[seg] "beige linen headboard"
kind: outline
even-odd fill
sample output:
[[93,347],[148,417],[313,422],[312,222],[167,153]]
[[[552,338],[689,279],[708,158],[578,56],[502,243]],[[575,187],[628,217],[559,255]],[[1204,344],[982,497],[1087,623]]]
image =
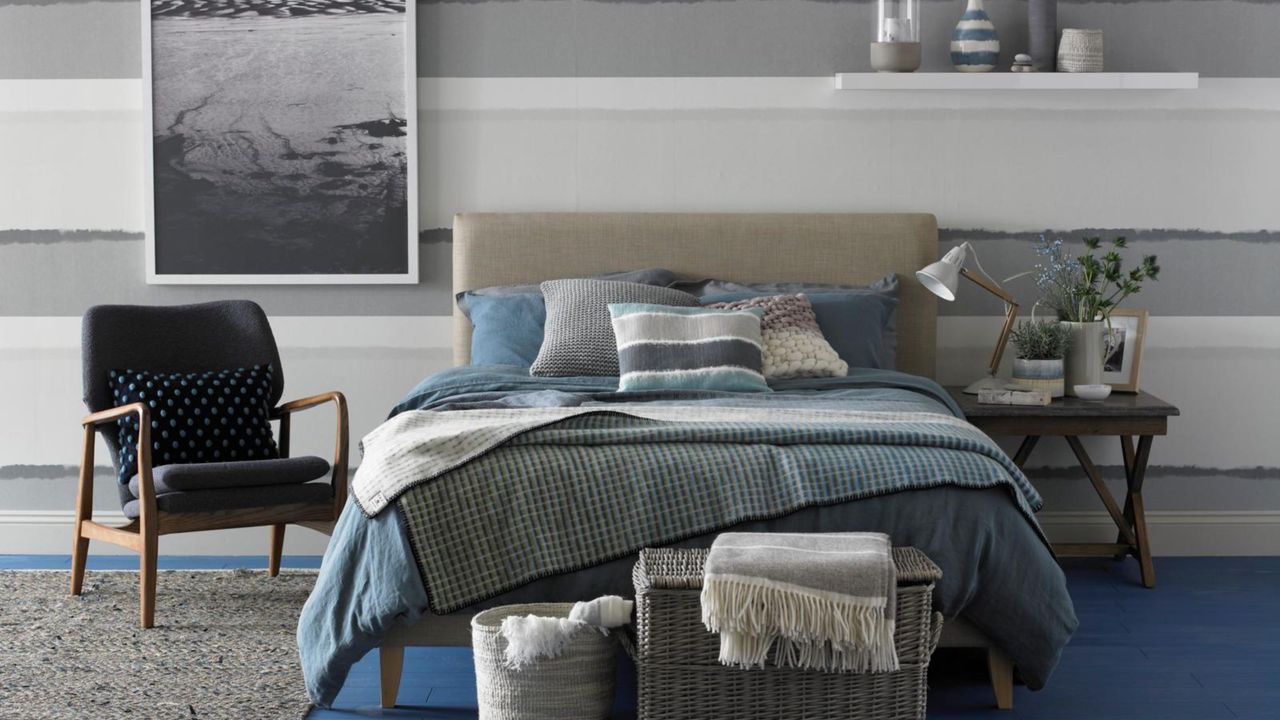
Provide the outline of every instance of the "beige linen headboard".
[[[480,213],[456,215],[453,227],[453,287],[455,293],[485,287],[538,282],[551,279],[583,277],[606,272],[661,267],[691,278],[714,278],[748,282],[798,281],[840,284],[869,284],[891,272],[899,275],[901,290],[897,319],[897,369],[932,378],[935,372],[936,299],[914,279],[914,272],[939,257],[936,218],[929,214],[681,214],[621,213]],[[467,364],[470,353],[471,325],[454,304],[454,363]]]

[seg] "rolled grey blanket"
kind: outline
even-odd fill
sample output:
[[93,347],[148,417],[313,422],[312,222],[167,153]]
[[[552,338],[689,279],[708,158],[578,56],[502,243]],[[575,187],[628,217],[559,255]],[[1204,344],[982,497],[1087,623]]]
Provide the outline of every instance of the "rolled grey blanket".
[[830,671],[885,672],[900,668],[894,644],[896,574],[888,535],[877,533],[790,534],[760,533],[723,533],[714,541],[705,565],[701,600],[703,623],[709,631],[720,633],[720,663],[747,668],[762,667],[775,643],[777,665]]

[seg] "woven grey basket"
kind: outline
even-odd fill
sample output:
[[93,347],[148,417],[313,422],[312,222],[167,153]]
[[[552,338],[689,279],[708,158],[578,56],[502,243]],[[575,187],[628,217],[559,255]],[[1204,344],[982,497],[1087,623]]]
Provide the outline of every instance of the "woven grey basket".
[[895,643],[901,670],[885,673],[830,673],[777,666],[745,670],[720,665],[718,635],[706,631],[701,620],[700,591],[707,550],[644,549],[632,573],[636,594],[635,640],[628,644],[638,668],[638,720],[748,720],[754,718],[777,720],[914,720],[925,718],[927,668],[941,630],[942,616],[932,611],[932,590],[942,572],[923,553],[910,547],[893,549],[898,578]]
[[505,661],[506,641],[500,631],[503,620],[512,615],[522,616],[567,617],[573,604],[545,603],[497,607],[477,614],[471,622],[479,713],[480,720],[547,720],[554,717],[569,720],[600,720],[609,717],[614,695],[617,643],[614,635],[606,636],[593,629],[585,629],[577,633],[562,654],[556,658],[544,658],[519,670],[511,669]]

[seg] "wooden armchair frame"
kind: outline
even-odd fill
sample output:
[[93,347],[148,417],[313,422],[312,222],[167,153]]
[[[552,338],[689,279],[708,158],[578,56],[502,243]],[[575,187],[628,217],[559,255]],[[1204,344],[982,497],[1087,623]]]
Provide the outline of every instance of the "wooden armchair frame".
[[[171,513],[159,511],[156,503],[151,457],[150,411],[144,403],[135,403],[93,413],[82,419],[83,442],[73,539],[71,595],[81,594],[90,540],[100,540],[131,549],[139,554],[140,627],[149,629],[154,623],[158,537],[165,534],[270,525],[269,575],[278,575],[286,524],[296,524],[329,534],[345,504],[347,495],[349,427],[346,399],[340,392],[329,392],[281,404],[272,413],[272,418],[281,421],[278,442],[281,457],[288,457],[292,414],[332,402],[335,406],[337,423],[331,482],[334,499],[321,502],[287,504],[205,512]],[[135,414],[139,420],[137,464],[140,512],[138,518],[121,527],[110,527],[92,520],[94,476],[95,436],[101,426]]]

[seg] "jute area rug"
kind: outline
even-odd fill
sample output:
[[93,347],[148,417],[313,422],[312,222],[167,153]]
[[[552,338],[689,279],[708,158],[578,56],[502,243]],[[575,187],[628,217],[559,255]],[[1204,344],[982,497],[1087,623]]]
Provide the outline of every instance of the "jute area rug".
[[69,571],[0,571],[0,717],[5,720],[143,718],[194,720],[300,720],[310,707],[303,685],[295,638],[298,615],[315,580],[314,572],[284,572],[272,579],[263,571],[160,571],[155,627],[144,631],[138,627],[137,573],[88,571],[82,597],[69,596]]

